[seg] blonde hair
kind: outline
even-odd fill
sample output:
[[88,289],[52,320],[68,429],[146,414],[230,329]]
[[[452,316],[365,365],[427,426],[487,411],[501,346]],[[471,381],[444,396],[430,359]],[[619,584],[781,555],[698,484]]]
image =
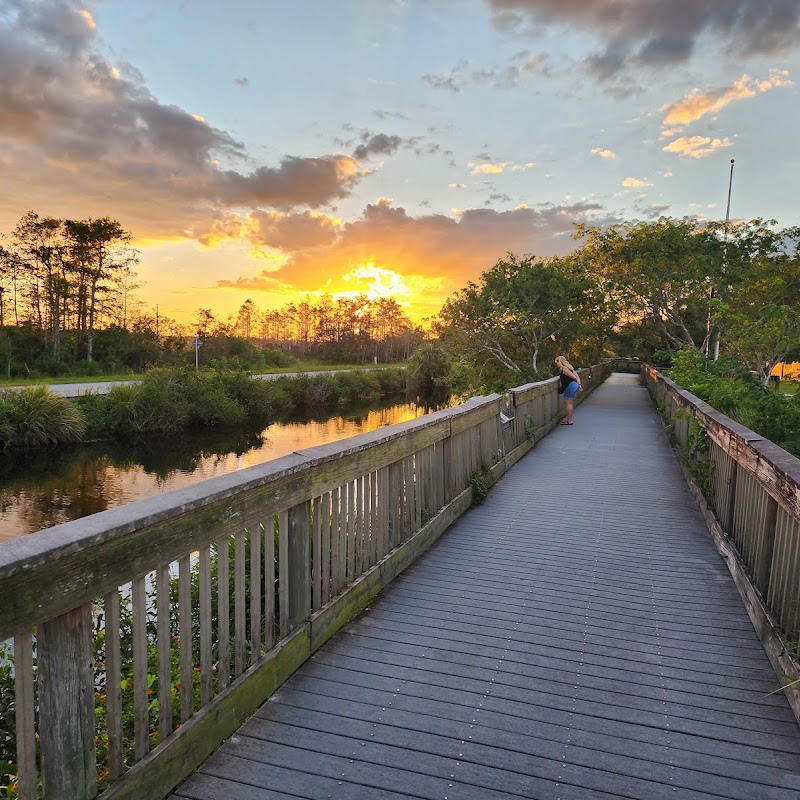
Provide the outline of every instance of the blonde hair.
[[574,371],[574,368],[570,363],[565,356],[560,355],[555,358],[555,364],[562,370],[569,369]]

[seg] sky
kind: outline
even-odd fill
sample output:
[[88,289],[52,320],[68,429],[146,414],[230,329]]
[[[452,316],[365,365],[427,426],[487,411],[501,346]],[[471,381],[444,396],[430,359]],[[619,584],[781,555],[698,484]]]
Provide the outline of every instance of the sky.
[[510,253],[540,257],[564,254],[575,248],[574,222],[602,226],[665,216],[725,219],[732,158],[731,219],[773,218],[782,226],[800,224],[800,97],[800,1],[790,0],[226,0],[0,0],[0,233],[9,233],[26,212],[74,220],[112,216],[131,234],[140,253],[138,293],[145,308],[187,323],[208,307],[222,320],[249,299],[262,311],[321,294],[393,296],[415,321],[437,314],[444,301]]

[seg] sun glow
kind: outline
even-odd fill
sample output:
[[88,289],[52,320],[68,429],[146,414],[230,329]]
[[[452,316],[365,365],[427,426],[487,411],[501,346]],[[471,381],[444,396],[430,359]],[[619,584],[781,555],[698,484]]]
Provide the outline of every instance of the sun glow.
[[343,280],[349,285],[353,283],[354,289],[337,292],[335,296],[356,296],[363,293],[371,300],[392,297],[400,302],[407,301],[412,294],[412,290],[405,278],[392,270],[377,266],[371,261],[359,265],[343,276]]

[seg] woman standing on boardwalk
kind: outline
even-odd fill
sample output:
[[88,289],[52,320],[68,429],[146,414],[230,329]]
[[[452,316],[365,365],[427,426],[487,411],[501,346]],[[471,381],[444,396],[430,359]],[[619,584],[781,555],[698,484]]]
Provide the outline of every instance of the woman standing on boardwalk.
[[562,393],[565,401],[566,416],[561,425],[573,425],[574,399],[577,394],[582,388],[580,377],[564,355],[560,355],[555,358],[555,363],[561,372],[560,377],[560,386],[559,393]]

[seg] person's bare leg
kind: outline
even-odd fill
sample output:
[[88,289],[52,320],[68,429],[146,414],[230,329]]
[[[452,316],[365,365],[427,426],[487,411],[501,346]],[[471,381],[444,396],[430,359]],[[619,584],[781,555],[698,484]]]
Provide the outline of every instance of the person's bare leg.
[[570,399],[565,399],[565,404],[566,418],[565,420],[568,425],[573,423],[574,402]]

